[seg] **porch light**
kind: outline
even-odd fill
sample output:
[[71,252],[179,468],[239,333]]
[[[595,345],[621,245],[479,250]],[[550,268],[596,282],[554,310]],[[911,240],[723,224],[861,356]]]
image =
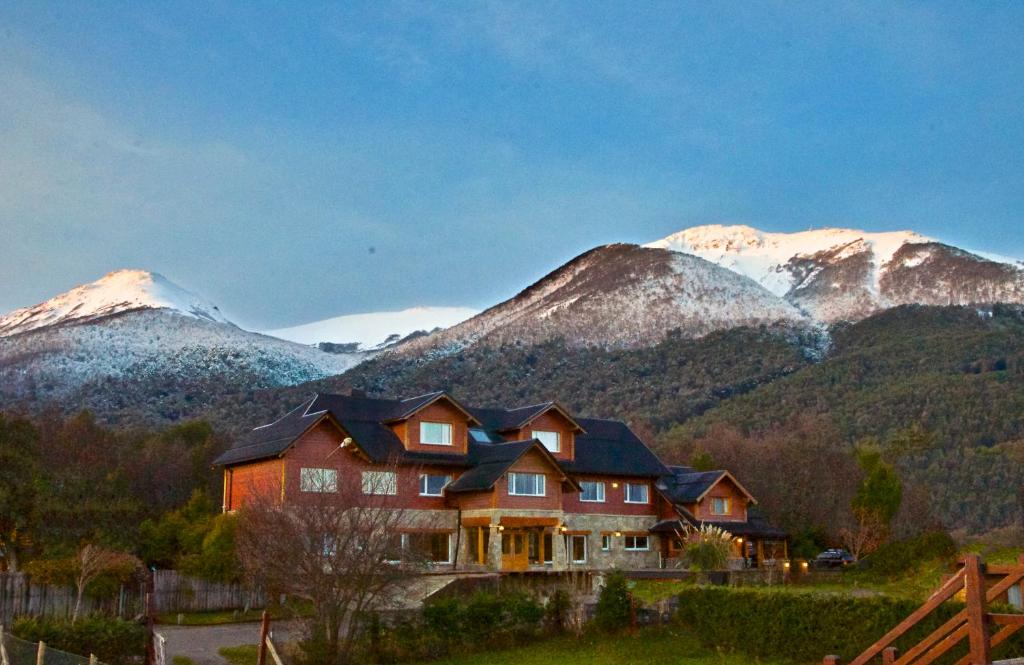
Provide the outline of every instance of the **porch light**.
[[505,527],[502,525],[498,525],[496,529],[500,532],[504,531]]
[[788,570],[790,567],[790,563],[791,562],[787,561],[783,563],[783,567]]
[[564,524],[560,526],[559,529],[562,533],[566,533],[568,531],[568,527]]
[[622,535],[623,534],[619,531],[616,531],[614,534],[615,537],[621,537]]
[[611,487],[612,485],[612,488],[616,489],[619,487],[619,483],[617,482],[612,482]]
[[736,541],[737,543],[742,545],[744,541],[745,540],[741,537],[740,537],[736,539]]
[[807,561],[802,561],[800,565],[801,565],[801,567],[802,571],[806,572],[808,569],[809,565]]

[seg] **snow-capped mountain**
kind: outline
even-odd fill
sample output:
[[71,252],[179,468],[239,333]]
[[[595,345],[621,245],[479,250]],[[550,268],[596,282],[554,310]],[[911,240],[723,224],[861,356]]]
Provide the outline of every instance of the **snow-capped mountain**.
[[178,286],[159,274],[135,269],[113,271],[95,282],[76,287],[67,292],[34,306],[18,309],[0,317],[0,337],[13,335],[49,326],[73,322],[84,322],[122,312],[143,309],[167,309],[184,316],[220,323],[229,323],[216,306],[205,299]]
[[625,244],[614,244],[596,248],[577,257],[512,298],[444,331],[402,344],[396,352],[406,355],[450,352],[477,343],[496,345],[515,343],[531,344],[562,337],[571,346],[595,346],[625,348],[654,345],[674,329],[694,338],[716,330],[746,325],[807,324],[809,319],[796,308],[752,280],[699,258],[665,250]]
[[379,350],[397,342],[416,332],[428,333],[440,328],[448,328],[476,315],[478,310],[462,307],[416,307],[403,310],[379,312],[340,316],[287,328],[265,331],[268,335],[303,344],[329,343],[340,346],[350,346],[354,350]]
[[1024,302],[1024,263],[1014,259],[960,249],[910,231],[873,233],[850,229],[831,228],[792,233],[768,233],[746,226],[709,225],[689,228],[647,245],[700,257],[752,279],[816,319],[829,322],[860,319],[886,307],[912,303],[935,305]]
[[19,403],[39,408],[53,402],[72,408],[89,408],[108,415],[125,411],[143,411],[162,420],[174,420],[186,403],[191,410],[213,396],[295,384],[339,374],[369,356],[364,353],[326,353],[316,348],[244,330],[229,322],[212,303],[175,285],[160,275],[139,270],[113,272],[93,283],[80,286],[38,305],[17,310],[0,318],[0,405]]

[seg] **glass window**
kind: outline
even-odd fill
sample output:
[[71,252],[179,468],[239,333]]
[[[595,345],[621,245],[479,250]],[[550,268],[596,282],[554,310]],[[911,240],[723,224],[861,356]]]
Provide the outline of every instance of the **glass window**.
[[601,549],[604,551],[611,551],[612,534],[603,534],[601,538]]
[[719,497],[713,497],[711,503],[711,513],[717,515],[729,515],[731,512],[731,502],[729,498]]
[[452,425],[448,423],[424,422],[420,422],[420,441],[422,444],[439,445],[452,445]]
[[648,484],[643,484],[627,483],[625,486],[625,503],[649,503],[648,492]]
[[570,537],[571,553],[573,563],[585,563],[587,559],[587,537],[584,535],[574,535]]
[[649,550],[649,536],[625,536],[625,549],[628,551],[645,551]]
[[544,474],[525,473],[508,473],[509,495],[532,496],[545,496],[545,478]]
[[476,428],[469,429],[469,433],[475,442],[482,443],[492,443],[496,441],[484,430]]
[[451,563],[450,551],[451,533],[410,533],[401,535],[401,545],[403,551],[412,553],[417,560],[435,563]]
[[442,475],[420,474],[420,485],[419,492],[421,496],[442,496],[444,487],[451,482],[452,478],[450,475]]
[[560,452],[560,433],[553,431],[534,430],[532,433],[532,438],[536,439],[542,443],[550,452]]
[[587,502],[605,502],[605,485],[603,482],[591,481],[583,481],[579,483],[581,488],[580,497],[580,501]]
[[333,469],[313,468],[300,468],[300,490],[303,492],[337,492],[337,471]]
[[553,538],[551,533],[547,532],[543,535],[544,549],[544,563],[548,564],[553,562]]
[[397,480],[395,472],[373,471],[367,471],[362,473],[362,488],[363,494],[372,495],[397,495]]

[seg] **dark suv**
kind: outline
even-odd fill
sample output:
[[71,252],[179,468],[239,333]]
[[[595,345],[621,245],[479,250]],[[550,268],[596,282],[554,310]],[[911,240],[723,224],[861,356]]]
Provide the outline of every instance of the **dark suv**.
[[815,558],[814,562],[815,568],[840,568],[852,565],[855,561],[854,556],[844,549],[836,548],[831,548],[822,552]]

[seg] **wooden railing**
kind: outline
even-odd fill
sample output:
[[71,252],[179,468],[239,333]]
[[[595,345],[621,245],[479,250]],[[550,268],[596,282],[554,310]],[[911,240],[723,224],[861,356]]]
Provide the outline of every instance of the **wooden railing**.
[[[1009,566],[986,566],[977,555],[967,555],[961,561],[961,566],[955,575],[943,584],[922,606],[851,662],[850,665],[865,665],[880,655],[885,665],[925,665],[933,662],[965,639],[969,642],[969,654],[957,661],[956,665],[991,665],[991,648],[1002,643],[1024,626],[1024,614],[996,614],[988,611],[988,604],[994,602],[1024,578],[1024,554],[1016,564]],[[943,603],[958,593],[962,588],[965,592],[966,607],[901,656],[893,644]],[[986,590],[985,574],[1002,575],[1002,579]],[[831,655],[824,658],[823,665],[841,665],[840,656]],[[999,627],[995,633],[990,632],[993,626]]]

